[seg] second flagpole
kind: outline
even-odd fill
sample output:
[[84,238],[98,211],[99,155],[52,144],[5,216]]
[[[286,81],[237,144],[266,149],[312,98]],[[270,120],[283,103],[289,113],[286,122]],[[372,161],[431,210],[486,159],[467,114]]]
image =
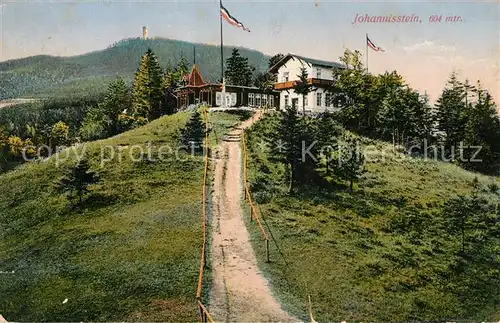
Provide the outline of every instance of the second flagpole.
[[368,74],[368,36],[366,32],[365,38],[366,54],[366,71]]
[[225,88],[224,71],[224,67],[223,60],[224,62],[223,47],[223,27],[221,9],[222,11],[222,0],[220,0],[220,6],[219,10],[220,20],[220,30],[221,50],[221,79],[222,87],[221,92],[222,98],[221,102],[223,109],[225,106],[225,100],[226,102],[225,93]]

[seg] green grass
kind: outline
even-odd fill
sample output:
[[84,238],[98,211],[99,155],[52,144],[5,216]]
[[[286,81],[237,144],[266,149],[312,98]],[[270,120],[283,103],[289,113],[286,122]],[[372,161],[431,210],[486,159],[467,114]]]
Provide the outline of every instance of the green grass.
[[[401,321],[467,319],[498,320],[500,316],[498,285],[498,278],[475,289],[463,287],[462,293],[457,293],[464,278],[450,270],[457,262],[458,239],[451,239],[447,236],[418,236],[409,228],[398,231],[390,229],[394,219],[407,217],[416,209],[425,217],[434,218],[444,202],[457,195],[471,192],[471,182],[477,175],[483,187],[497,179],[471,173],[450,164],[411,158],[402,159],[389,153],[384,162],[371,162],[367,164],[368,171],[352,193],[340,183],[327,190],[312,188],[293,197],[287,194],[283,166],[270,160],[268,155],[260,150],[258,145],[273,129],[269,123],[261,121],[251,129],[248,142],[252,148],[249,159],[249,177],[254,197],[258,201],[266,229],[276,239],[271,242],[271,263],[265,263],[265,246],[258,226],[247,221],[259,262],[277,297],[286,309],[301,319],[308,320],[308,295],[311,295],[314,316],[319,321]],[[376,145],[378,154],[383,150],[389,151],[390,144],[364,139],[364,144]],[[498,195],[483,193],[498,203]]]
[[[86,144],[86,152],[92,169],[98,172],[102,181],[92,189],[82,213],[69,209],[65,196],[56,189],[56,183],[77,161],[74,153],[57,167],[54,156],[46,162],[29,163],[0,176],[0,312],[9,321],[193,321],[199,317],[195,299],[202,240],[201,223],[201,189],[203,160],[201,156],[192,157],[180,152],[180,161],[174,157],[154,162],[132,162],[127,146],[138,145],[146,149],[149,142],[154,147],[167,144],[175,149],[179,130],[190,117],[186,112],[161,118],[145,126],[108,139]],[[241,117],[224,113],[216,113],[211,116],[211,123],[220,130],[216,135],[220,137],[226,128],[234,124]],[[100,166],[101,148],[107,145],[123,148],[122,162],[115,153],[115,159]],[[140,152],[136,148],[131,156],[137,158]],[[157,148],[152,148],[152,157],[157,156]],[[67,297],[68,303],[61,304]]]

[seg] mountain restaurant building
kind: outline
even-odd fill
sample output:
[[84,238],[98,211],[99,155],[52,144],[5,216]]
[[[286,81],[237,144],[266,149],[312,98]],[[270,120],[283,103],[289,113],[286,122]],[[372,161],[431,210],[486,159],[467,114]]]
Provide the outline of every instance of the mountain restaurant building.
[[[277,75],[277,82],[273,88],[280,93],[280,109],[285,109],[286,107],[293,106],[301,111],[303,107],[306,112],[328,112],[338,111],[341,107],[341,103],[335,101],[332,95],[328,89],[336,82],[333,73],[335,69],[346,69],[345,65],[340,63],[320,60],[301,56],[293,54],[287,54],[268,71]],[[305,97],[303,102],[301,95],[294,92],[294,87],[299,80],[299,76],[302,68],[305,68],[309,77],[308,82],[313,86],[313,90]],[[302,106],[304,101],[304,107]]]
[[[175,93],[177,100],[177,109],[181,110],[193,104],[205,104],[211,107],[218,107],[222,105],[222,84],[212,83],[205,82],[197,64],[194,64],[190,73],[185,76],[186,85],[179,88]],[[228,107],[279,107],[279,91],[264,91],[260,88],[243,86],[230,85],[226,85],[226,100]]]

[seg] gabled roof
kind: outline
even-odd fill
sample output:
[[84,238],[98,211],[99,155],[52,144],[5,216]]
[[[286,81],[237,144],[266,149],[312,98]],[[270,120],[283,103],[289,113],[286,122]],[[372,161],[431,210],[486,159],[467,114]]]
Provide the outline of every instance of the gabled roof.
[[314,66],[318,66],[330,68],[336,68],[345,69],[346,67],[344,64],[336,62],[320,60],[318,59],[310,58],[294,54],[288,53],[288,54],[284,56],[281,60],[269,69],[269,72],[273,73],[275,72],[290,59],[299,59],[305,62],[309,65]]
[[202,76],[198,66],[197,64],[194,64],[190,73],[185,75],[183,78],[186,82],[187,81],[189,86],[201,86],[206,84]]

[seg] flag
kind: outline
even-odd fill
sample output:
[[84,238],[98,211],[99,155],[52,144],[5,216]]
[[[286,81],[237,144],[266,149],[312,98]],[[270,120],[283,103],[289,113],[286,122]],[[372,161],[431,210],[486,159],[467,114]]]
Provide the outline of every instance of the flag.
[[376,46],[368,37],[369,36],[366,36],[367,46],[368,46],[375,51],[385,52],[385,50],[380,47]]
[[220,12],[222,17],[232,25],[242,28],[245,31],[250,32],[250,30],[230,14],[225,7],[224,7],[221,2],[220,7]]

